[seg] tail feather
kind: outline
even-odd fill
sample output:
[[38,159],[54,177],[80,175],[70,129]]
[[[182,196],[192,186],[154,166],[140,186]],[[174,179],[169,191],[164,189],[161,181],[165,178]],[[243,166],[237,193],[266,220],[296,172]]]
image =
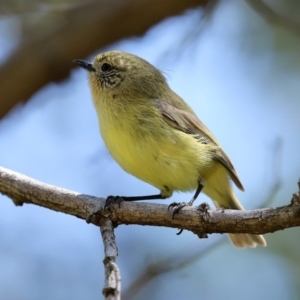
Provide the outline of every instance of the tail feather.
[[235,247],[240,248],[245,248],[249,247],[254,248],[258,245],[265,247],[267,245],[265,240],[263,236],[262,235],[242,234],[228,234],[230,240]]
[[[263,236],[262,235],[244,234],[228,234],[229,238],[233,245],[237,247],[238,248],[245,248],[249,247],[254,248],[258,245],[265,247],[267,246],[267,244]],[[237,198],[234,194],[232,190],[231,192],[230,199],[231,200],[227,202],[229,207],[225,207],[231,209],[244,210],[243,206],[241,204]],[[221,206],[215,200],[214,202],[217,208]]]
[[[220,167],[215,168],[213,173],[209,177],[203,189],[203,192],[212,199],[216,206],[216,207],[221,208],[219,207],[238,210],[245,210],[235,195],[230,185],[228,178],[228,174],[227,170],[223,167],[219,166]],[[265,247],[267,244],[263,236],[262,235],[242,234],[229,234],[229,237],[234,246],[239,247],[237,248],[255,247],[258,245]]]

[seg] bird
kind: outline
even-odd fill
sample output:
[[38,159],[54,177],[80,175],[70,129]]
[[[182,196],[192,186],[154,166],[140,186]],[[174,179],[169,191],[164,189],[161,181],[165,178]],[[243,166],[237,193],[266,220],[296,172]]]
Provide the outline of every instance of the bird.
[[[174,191],[196,191],[190,202],[173,203],[169,206],[173,211],[173,218],[184,206],[191,206],[201,192],[210,197],[217,208],[243,210],[244,208],[236,196],[231,186],[231,181],[243,192],[244,188],[231,161],[224,151],[215,137],[186,102],[170,88],[165,77],[161,71],[144,59],[133,54],[115,50],[99,54],[90,62],[80,59],[73,60],[77,65],[88,71],[89,84],[93,101],[97,114],[101,134],[106,146],[114,159],[125,171],[159,189],[160,193],[155,195],[143,196],[121,197],[122,201],[136,201],[141,200],[164,199],[171,197]],[[229,234],[230,239],[234,246],[241,248],[261,246],[266,246],[266,241],[262,235],[245,234]],[[107,201],[115,198],[108,196]]]

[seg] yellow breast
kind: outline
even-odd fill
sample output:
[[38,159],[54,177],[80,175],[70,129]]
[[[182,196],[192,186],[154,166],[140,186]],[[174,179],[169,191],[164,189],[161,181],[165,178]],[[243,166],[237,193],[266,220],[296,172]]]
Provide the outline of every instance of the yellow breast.
[[[187,191],[196,189],[197,188],[201,166],[199,166],[199,153],[203,150],[198,142],[191,136],[172,128],[167,124],[163,120],[157,112],[141,107],[130,110],[130,114],[125,106],[123,110],[109,111],[100,106],[97,110],[98,114],[101,133],[107,147],[111,154],[124,170],[142,180],[151,184],[161,190],[170,190],[168,197],[172,195],[173,190]],[[210,157],[205,158],[202,153],[202,157],[201,162],[202,168],[209,163]]]

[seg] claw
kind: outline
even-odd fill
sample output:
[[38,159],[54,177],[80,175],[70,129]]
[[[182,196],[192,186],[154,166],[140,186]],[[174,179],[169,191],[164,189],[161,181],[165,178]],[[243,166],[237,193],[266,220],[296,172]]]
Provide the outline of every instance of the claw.
[[[116,205],[117,203],[119,208],[121,207],[121,203],[124,201],[123,197],[117,196],[108,196],[105,203],[104,208],[105,209],[111,209],[112,205],[116,203]],[[88,215],[86,218],[86,221],[88,224],[92,222],[94,218],[102,214],[101,213],[102,208],[97,211]]]
[[119,209],[121,207],[121,203],[124,201],[123,197],[117,196],[108,196],[105,203],[104,209],[110,208],[113,204],[118,204]]
[[86,223],[89,224],[90,224],[92,220],[93,214],[89,214],[86,218]]
[[[189,205],[184,202],[180,203],[176,202],[171,203],[168,207],[168,209],[169,211],[171,207],[173,211],[172,215],[172,219],[174,219],[175,214],[179,212],[184,206]],[[180,229],[176,234],[176,235],[180,235],[183,231],[183,229]]]
[[[172,219],[174,219],[175,214],[179,213],[180,209],[181,211],[183,207],[190,206],[190,204],[185,202],[179,202],[181,203],[175,202],[174,202],[169,205],[168,209],[168,211],[171,207],[173,211],[172,215]],[[181,233],[180,231],[179,235]]]
[[180,229],[176,234],[176,235],[180,235],[183,231],[183,229]]
[[[168,209],[169,211],[171,207],[173,211],[172,215],[172,219],[174,219],[175,215],[175,214],[179,213],[181,209],[187,206],[192,206],[194,201],[195,201],[201,191],[204,186],[204,185],[200,183],[200,181],[199,180],[199,184],[195,194],[192,198],[188,203],[184,202],[175,202],[171,203],[168,207]],[[178,235],[180,235],[183,231],[183,229],[180,229],[177,234]],[[204,210],[205,210],[205,208],[205,206],[201,208]],[[206,208],[207,210],[209,207],[206,203],[206,206],[208,206],[208,208]]]

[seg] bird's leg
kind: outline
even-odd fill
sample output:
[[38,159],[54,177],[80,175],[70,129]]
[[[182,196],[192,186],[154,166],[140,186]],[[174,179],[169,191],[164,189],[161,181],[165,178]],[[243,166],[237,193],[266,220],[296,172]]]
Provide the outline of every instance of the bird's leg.
[[163,199],[167,198],[165,197],[160,194],[155,194],[157,195],[139,196],[132,196],[128,197],[124,196],[108,196],[106,200],[105,207],[105,208],[115,203],[119,204],[119,208],[121,203],[123,201],[131,201],[150,200],[159,199]]
[[165,197],[160,194],[155,194],[157,195],[140,196],[135,196],[125,197],[121,197],[125,200],[123,201],[131,201],[148,200],[160,199],[164,199],[167,197]]
[[[190,201],[186,203],[187,202],[183,202],[177,203],[179,202],[174,202],[169,205],[168,209],[168,211],[171,207],[173,211],[172,215],[172,219],[174,219],[175,214],[180,212],[179,211],[184,207],[187,206],[192,206],[194,202],[197,198],[204,186],[202,183],[198,182],[198,187],[194,195]],[[181,228],[177,234],[178,235],[179,235],[184,231]]]
[[[197,198],[204,186],[200,181],[198,184],[198,187],[194,195],[190,201],[186,203],[187,202],[175,202],[170,204],[168,208],[168,209],[172,208],[173,212],[172,215],[173,220],[175,215],[175,214],[179,213],[180,210],[184,207],[188,206],[192,206],[194,202]],[[178,233],[179,234],[182,232]]]

